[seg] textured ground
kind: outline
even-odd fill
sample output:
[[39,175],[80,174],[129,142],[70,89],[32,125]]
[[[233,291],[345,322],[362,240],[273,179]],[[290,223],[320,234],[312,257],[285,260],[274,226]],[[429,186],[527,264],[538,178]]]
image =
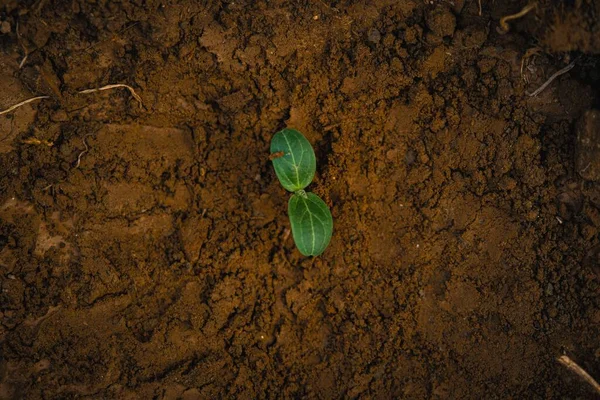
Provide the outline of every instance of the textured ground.
[[[498,33],[499,19],[522,9],[524,1],[482,1],[481,16],[478,1],[255,1],[115,1],[0,1],[0,110],[35,95],[51,96],[0,117],[0,399],[393,398],[420,399],[594,398],[588,386],[555,361],[566,353],[600,378],[600,183],[583,180],[575,159],[580,115],[598,105],[598,6],[584,0],[571,7],[544,0],[529,15],[511,22],[508,34]],[[279,186],[267,156],[271,135],[287,125],[301,130],[315,147],[319,172],[311,188],[330,204],[336,225],[331,245],[321,258],[304,258],[295,250],[286,214],[288,194]],[[143,108],[122,88],[84,95],[76,92],[115,83],[130,84],[143,99]],[[575,59],[576,66],[536,97],[526,95]]]

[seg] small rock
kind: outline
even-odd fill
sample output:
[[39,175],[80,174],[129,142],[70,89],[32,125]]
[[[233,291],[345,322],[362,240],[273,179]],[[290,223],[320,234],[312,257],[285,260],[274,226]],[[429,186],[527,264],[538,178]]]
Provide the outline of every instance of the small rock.
[[378,44],[380,42],[381,38],[381,33],[375,28],[373,28],[369,30],[368,35],[368,41],[374,44]]
[[6,34],[11,32],[11,24],[7,21],[2,21],[0,24],[0,33],[2,34]]
[[600,110],[589,110],[583,114],[577,127],[576,148],[576,169],[582,178],[589,181],[596,181],[600,180]]
[[412,149],[408,149],[405,154],[405,162],[407,166],[409,166],[413,164],[416,161],[417,157],[417,153]]

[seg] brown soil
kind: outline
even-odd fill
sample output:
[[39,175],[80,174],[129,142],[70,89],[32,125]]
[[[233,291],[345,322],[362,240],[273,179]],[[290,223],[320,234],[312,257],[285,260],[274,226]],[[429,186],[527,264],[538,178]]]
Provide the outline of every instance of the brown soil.
[[[508,34],[497,33],[499,18],[519,11],[526,3],[482,0],[482,15],[477,1],[274,1],[4,0],[0,6],[0,110],[37,94],[51,96],[0,116],[0,399],[392,398],[423,399],[594,398],[591,388],[555,360],[566,352],[594,377],[600,377],[600,182],[583,179],[576,169],[576,133],[579,117],[598,105],[598,3],[541,1],[531,14],[511,22]],[[330,204],[336,225],[330,247],[318,258],[304,258],[294,247],[286,214],[288,194],[279,186],[267,156],[271,136],[286,125],[302,130],[317,150],[318,176],[311,188]],[[143,108],[122,88],[87,95],[76,92],[115,83],[130,84],[143,99]],[[536,97],[526,95],[574,59],[577,65]],[[29,57],[19,69],[25,50]]]

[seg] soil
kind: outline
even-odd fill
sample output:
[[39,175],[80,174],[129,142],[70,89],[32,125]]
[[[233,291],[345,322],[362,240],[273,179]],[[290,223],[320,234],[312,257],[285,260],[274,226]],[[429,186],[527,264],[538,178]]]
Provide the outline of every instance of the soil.
[[[0,5],[0,110],[37,95],[51,96],[0,116],[0,399],[206,399],[229,398],[594,399],[593,389],[555,360],[566,353],[592,375],[600,379],[600,183],[576,159],[578,153],[596,161],[592,142],[577,140],[582,118],[598,106],[600,34],[598,1],[541,1],[527,16],[509,21],[509,33],[498,32],[500,18],[523,9],[525,1],[483,1],[479,1],[356,0],[275,1],[4,0]],[[320,258],[305,258],[294,247],[286,214],[288,194],[278,183],[268,157],[271,135],[287,125],[303,132],[316,149],[318,174],[310,189],[330,204],[335,224],[331,245]],[[117,83],[130,85],[142,98],[142,107],[124,87],[84,95],[78,91]],[[554,73],[574,61],[576,67],[557,78],[536,97],[528,96]]]

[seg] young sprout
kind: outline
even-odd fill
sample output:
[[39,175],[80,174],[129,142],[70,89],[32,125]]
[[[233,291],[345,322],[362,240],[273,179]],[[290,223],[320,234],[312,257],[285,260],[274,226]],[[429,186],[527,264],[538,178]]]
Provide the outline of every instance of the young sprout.
[[294,193],[291,197],[288,204],[288,213],[296,246],[301,253],[306,256],[316,256],[322,254],[330,242],[333,229],[333,221],[330,210],[324,201],[314,194],[304,190],[314,179],[316,168],[316,159],[314,151],[309,141],[297,130],[287,128],[274,135],[270,146],[271,158],[276,174],[280,182],[285,189]]

